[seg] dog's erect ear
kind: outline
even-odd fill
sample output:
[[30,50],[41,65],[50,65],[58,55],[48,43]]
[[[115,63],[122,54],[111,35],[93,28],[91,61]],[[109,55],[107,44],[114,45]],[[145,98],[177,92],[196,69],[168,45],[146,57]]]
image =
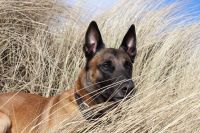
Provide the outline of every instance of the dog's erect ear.
[[135,25],[131,25],[131,26],[123,39],[122,43],[120,47],[121,48],[127,52],[127,53],[130,57],[132,61],[133,64],[134,62],[134,60],[137,52],[136,45],[137,40],[136,39]]
[[87,59],[91,59],[95,54],[97,52],[101,49],[105,47],[105,46],[102,39],[101,34],[97,25],[95,21],[93,21],[90,23],[85,36],[85,43],[83,49],[85,53],[85,55]]

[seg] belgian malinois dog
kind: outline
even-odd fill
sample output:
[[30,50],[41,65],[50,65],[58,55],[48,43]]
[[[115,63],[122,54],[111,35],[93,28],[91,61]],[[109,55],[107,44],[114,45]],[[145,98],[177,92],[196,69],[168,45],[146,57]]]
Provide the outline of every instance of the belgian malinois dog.
[[[133,25],[131,26],[123,39],[122,43],[118,49],[110,48],[106,48],[103,41],[98,27],[95,21],[92,21],[89,26],[85,35],[85,42],[83,48],[85,54],[86,60],[86,64],[80,73],[77,81],[75,85],[74,89],[69,89],[65,91],[59,95],[47,98],[38,95],[19,92],[17,93],[5,93],[0,95],[0,133],[6,133],[10,132],[14,133],[21,132],[47,132],[54,127],[67,118],[78,109],[80,113],[84,108],[94,107],[92,106],[97,105],[102,103],[109,102],[116,102],[126,98],[132,93],[134,92],[134,82],[131,80],[132,76],[132,65],[134,61],[136,54],[136,39],[135,26]],[[120,85],[115,83],[120,82]]]

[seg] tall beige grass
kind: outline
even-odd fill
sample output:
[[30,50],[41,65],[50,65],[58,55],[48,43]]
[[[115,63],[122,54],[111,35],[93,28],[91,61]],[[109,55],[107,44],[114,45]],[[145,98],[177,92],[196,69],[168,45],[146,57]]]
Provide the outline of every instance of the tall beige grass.
[[[121,103],[118,107],[96,122],[90,123],[77,117],[73,122],[67,120],[54,131],[57,132],[68,132],[72,131],[83,132],[119,132],[181,132],[199,132],[200,117],[199,113],[200,109],[200,94],[199,90],[200,84],[200,61],[199,57],[200,45],[200,23],[198,19],[200,16],[191,12],[189,7],[187,11],[183,9],[190,1],[181,2],[177,1],[165,6],[163,5],[163,1],[157,0],[137,0],[133,1],[129,0],[119,1],[117,5],[100,16],[94,16],[100,26],[100,29],[105,42],[108,47],[119,47],[124,34],[132,23],[136,25],[138,45],[138,54],[134,66],[133,79],[136,83],[137,93],[129,100]],[[0,87],[0,91],[26,91],[39,94],[46,96],[53,95],[65,89],[73,86],[79,72],[85,61],[82,52],[82,47],[85,31],[89,21],[80,22],[81,16],[75,10],[70,7],[65,8],[50,1],[41,2],[32,1],[31,6],[23,6],[30,2],[18,1],[14,4],[10,1],[3,1],[0,5],[0,55],[0,78],[1,82]],[[54,16],[59,14],[65,18],[67,22],[64,26],[55,29],[55,24],[59,20]],[[59,32],[59,28],[64,29]],[[35,14],[37,16],[32,18]]]
[[[68,78],[66,73],[68,73],[71,71],[70,75],[73,74],[73,71],[67,69],[73,67],[69,65],[76,65],[74,64],[70,64],[70,57],[73,56],[71,53],[75,54],[77,51],[71,49],[76,49],[74,43],[74,33],[77,37],[75,28],[71,29],[70,28],[73,23],[77,23],[79,19],[77,15],[77,10],[70,7],[63,6],[61,3],[58,3],[54,0],[49,0],[45,1],[35,0],[26,1],[22,0],[16,1],[9,0],[7,1],[0,1],[0,41],[1,39],[0,48],[0,70],[1,74],[0,81],[1,79],[0,90],[3,91],[25,91],[42,94],[48,96],[54,93],[64,89],[71,81],[65,80],[70,78]],[[64,43],[65,37],[67,37],[66,44]],[[66,29],[65,30],[66,25],[71,25]],[[76,41],[81,39],[75,38]]]

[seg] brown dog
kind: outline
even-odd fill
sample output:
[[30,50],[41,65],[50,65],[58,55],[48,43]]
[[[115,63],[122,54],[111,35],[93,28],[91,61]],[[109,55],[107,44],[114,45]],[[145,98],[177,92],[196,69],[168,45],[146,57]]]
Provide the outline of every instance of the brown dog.
[[[46,98],[42,97],[38,95],[23,93],[6,93],[0,95],[0,133],[5,133],[10,132],[14,133],[19,132],[26,132],[30,131],[37,132],[46,132],[48,131],[60,122],[67,118],[77,110],[80,110],[80,112],[86,108],[90,107],[97,104],[107,102],[116,102],[121,100],[125,98],[130,94],[134,92],[134,84],[132,80],[132,64],[134,61],[136,54],[136,41],[135,26],[133,25],[131,26],[125,36],[119,49],[109,48],[105,48],[101,35],[96,22],[92,21],[89,26],[85,36],[85,43],[83,49],[86,59],[86,64],[84,68],[81,72],[75,85],[75,88],[66,91],[57,96]],[[95,117],[101,116],[98,113],[98,116],[92,116]],[[86,119],[91,119],[87,117]]]

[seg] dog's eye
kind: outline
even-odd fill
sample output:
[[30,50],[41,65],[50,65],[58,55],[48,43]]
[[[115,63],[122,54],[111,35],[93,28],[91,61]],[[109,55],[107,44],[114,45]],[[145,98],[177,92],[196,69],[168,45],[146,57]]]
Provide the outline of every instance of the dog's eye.
[[125,61],[124,66],[127,70],[131,71],[132,69],[132,63],[128,61]]
[[112,66],[112,65],[111,61],[107,61],[103,63],[102,66],[106,68],[108,68]]
[[113,66],[111,61],[107,61],[101,64],[101,69],[103,69],[105,71],[110,71],[110,73],[113,69]]

